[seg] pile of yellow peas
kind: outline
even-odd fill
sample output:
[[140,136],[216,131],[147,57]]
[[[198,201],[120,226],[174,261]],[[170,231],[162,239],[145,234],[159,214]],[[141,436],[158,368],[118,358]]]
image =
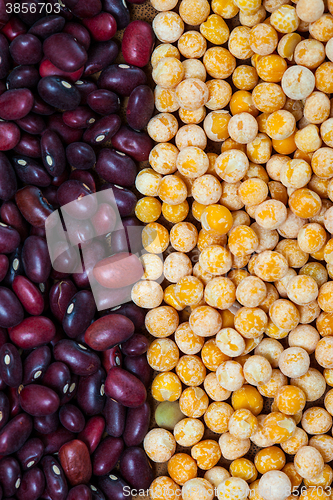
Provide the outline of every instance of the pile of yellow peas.
[[[181,0],[176,11],[177,0],[150,0],[158,12],[152,24],[159,43],[151,56],[157,114],[150,120],[147,131],[156,144],[149,157],[150,167],[140,170],[135,184],[142,197],[136,204],[136,217],[146,224],[142,238],[146,254],[142,259],[146,274],[132,289],[132,301],[148,310],[145,326],[154,339],[147,353],[149,364],[157,373],[152,385],[152,397],[158,402],[177,402],[184,417],[170,430],[160,427],[150,431],[144,441],[144,449],[153,462],[167,463],[168,475],[156,478],[151,487],[151,500],[213,500],[278,500],[330,500],[333,471],[329,464],[333,459],[333,295],[333,100],[333,0],[200,0]],[[253,461],[246,457],[253,443],[258,450]],[[204,439],[206,429],[214,433],[215,439]],[[159,255],[167,251],[164,263]],[[185,454],[176,447],[188,447]],[[267,397],[271,411],[267,414]]]

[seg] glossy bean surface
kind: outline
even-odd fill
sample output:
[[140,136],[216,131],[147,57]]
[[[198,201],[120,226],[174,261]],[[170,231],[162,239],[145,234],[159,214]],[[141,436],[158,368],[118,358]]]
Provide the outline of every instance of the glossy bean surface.
[[126,340],[132,336],[134,332],[134,325],[130,319],[125,316],[115,314],[105,316],[97,320],[86,330],[85,337],[85,342],[94,350],[102,351],[110,348]]
[[106,426],[106,431],[110,436],[117,437],[122,437],[125,428],[126,414],[126,407],[110,398],[107,399],[103,412],[105,418]]
[[101,416],[92,416],[87,422],[83,430],[78,434],[78,439],[84,442],[88,448],[90,455],[94,452],[98,445],[101,440],[105,427],[105,419]]
[[122,404],[127,407],[135,407],[140,406],[145,402],[147,394],[146,395],[146,390],[142,382],[136,376],[119,367],[113,367],[109,372],[105,384],[105,392],[107,396]]
[[100,359],[96,354],[86,347],[71,340],[64,339],[57,343],[54,348],[54,356],[57,361],[61,361],[67,364],[72,372],[77,375],[86,376],[90,375],[96,372],[100,366]]
[[118,438],[109,436],[103,439],[95,451],[93,455],[92,460],[93,474],[97,476],[102,476],[107,474],[112,471],[119,459],[124,449],[124,443],[121,437]]
[[72,36],[67,33],[57,33],[49,37],[44,41],[43,48],[44,53],[49,60],[63,71],[72,72],[77,70],[86,63],[87,58],[87,54],[84,48]]
[[13,387],[17,387],[21,384],[23,375],[22,360],[17,348],[13,345],[9,343],[5,343],[0,349],[0,375],[2,379],[8,386]]
[[51,352],[49,346],[43,346],[35,349],[24,359],[23,364],[23,379],[22,383],[25,385],[33,382],[42,378],[46,371],[51,361]]
[[88,447],[81,441],[77,439],[70,441],[62,446],[59,451],[59,459],[65,474],[70,484],[73,486],[86,483],[90,480],[92,473],[92,467]]

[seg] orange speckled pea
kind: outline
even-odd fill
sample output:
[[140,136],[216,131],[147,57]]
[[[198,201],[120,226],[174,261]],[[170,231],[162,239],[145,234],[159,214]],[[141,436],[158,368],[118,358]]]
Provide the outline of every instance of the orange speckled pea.
[[321,200],[319,195],[313,191],[306,188],[301,188],[303,189],[298,189],[292,193],[289,199],[289,205],[294,214],[302,218],[310,218],[315,216],[320,211],[321,205]]
[[274,27],[265,23],[260,23],[253,27],[250,31],[249,36],[250,46],[253,52],[262,56],[268,55],[273,53],[276,48],[278,44],[278,36],[276,30]]
[[257,476],[257,471],[253,463],[249,460],[245,458],[240,458],[235,460],[231,463],[229,468],[230,472],[233,477],[237,477],[243,479],[244,481],[251,482],[255,480]]
[[233,408],[228,404],[224,402],[213,402],[208,408],[204,416],[204,419],[207,427],[214,432],[220,434],[227,432],[230,419],[234,412]]
[[273,444],[279,444],[287,440],[294,435],[296,429],[296,425],[294,419],[282,413],[278,412],[273,412],[266,416],[263,422],[262,428],[262,432],[263,436],[272,441]]
[[185,23],[190,25],[195,26],[200,24],[206,20],[210,12],[210,8],[209,4],[207,0],[182,0],[179,7],[179,13],[181,17]]
[[324,393],[326,389],[326,383],[324,378],[322,374],[317,370],[313,368],[309,368],[308,372],[304,375],[300,377],[291,379],[290,384],[299,387],[303,390],[306,396],[308,402],[315,401],[321,397]]
[[270,18],[270,23],[278,32],[283,33],[291,33],[296,31],[299,25],[300,20],[297,15],[295,7],[288,5],[283,5],[277,9],[273,12]]
[[202,438],[204,434],[205,428],[203,423],[198,419],[191,418],[187,418],[180,421],[175,425],[174,430],[174,436],[176,441],[180,446],[189,447],[194,445],[198,443]]
[[216,372],[217,379],[219,384],[225,389],[231,391],[235,391],[241,388],[244,383],[245,379],[244,378],[243,369],[242,365],[235,361],[230,360],[222,363],[218,368]]
[[153,222],[146,225],[142,232],[142,243],[145,250],[150,253],[158,254],[163,253],[166,249],[169,243],[169,234],[166,228],[160,224],[155,222]]
[[[198,236],[198,240],[197,245],[200,252],[205,248],[212,245],[218,245],[223,246],[226,242],[226,236],[214,230],[210,230],[208,231],[204,229],[201,229]],[[203,210],[207,207],[203,206]],[[200,216],[199,218],[196,220],[200,220]]]
[[229,137],[228,126],[231,117],[228,111],[224,110],[218,110],[208,113],[203,123],[205,132],[208,138],[216,142],[223,141]]
[[180,397],[179,403],[180,409],[185,416],[192,418],[199,418],[204,415],[208,407],[209,403],[208,397],[206,393],[201,388],[197,387],[187,387],[183,392]]
[[180,303],[178,300],[175,295],[175,284],[172,284],[165,288],[164,293],[163,299],[166,304],[170,306],[171,306],[178,311],[180,311],[184,309],[185,308],[185,304]]
[[149,122],[147,128],[148,133],[152,139],[156,142],[167,142],[171,140],[176,134],[178,129],[178,123],[176,118],[172,114],[168,113],[161,113],[154,116]]
[[151,390],[153,398],[159,402],[168,401],[172,402],[178,400],[182,393],[182,386],[180,380],[176,374],[172,372],[164,372],[157,375],[153,381]]
[[135,185],[136,189],[142,194],[149,197],[158,196],[158,190],[159,186],[162,176],[150,168],[145,168],[139,172],[136,178]]
[[251,57],[254,53],[250,46],[250,28],[245,26],[238,26],[234,28],[230,34],[228,42],[228,48],[231,54],[238,59],[242,60]]
[[260,474],[264,474],[272,470],[282,470],[286,462],[286,458],[284,452],[279,448],[275,446],[271,446],[266,448],[259,451],[255,456],[254,463],[257,469]]
[[148,362],[153,369],[157,371],[163,372],[172,370],[177,365],[179,358],[179,352],[178,348],[174,342],[170,339],[166,339],[157,339],[153,341],[148,350],[147,354],[147,358]]
[[159,306],[162,302],[163,298],[163,289],[158,283],[154,281],[150,281],[146,280],[137,282],[132,288],[131,293],[131,299],[137,306],[148,309],[155,308]]
[[313,38],[322,42],[328,42],[332,38],[333,34],[333,16],[327,13],[322,15],[318,20],[310,24],[309,31]]
[[311,166],[315,174],[319,177],[326,179],[331,179],[333,175],[333,150],[329,147],[322,147],[313,154],[311,162]]
[[227,106],[231,98],[232,94],[232,90],[230,84],[224,80],[217,79],[213,79],[206,82],[209,94],[208,100],[205,105],[209,109],[214,111],[222,109]]
[[245,175],[249,167],[249,163],[248,159],[244,153],[236,149],[232,149],[222,153],[216,160],[215,166],[216,174],[220,177],[225,181],[229,183],[235,183],[242,179]]
[[194,276],[183,276],[177,283],[175,290],[175,294],[177,299],[182,303],[186,305],[190,305],[191,306],[196,304],[200,301],[203,296],[204,287],[202,283],[199,279]]
[[189,320],[190,326],[193,331],[198,335],[204,337],[209,337],[214,335],[221,329],[222,325],[222,320],[221,316],[217,310],[209,306],[198,306],[191,312]]
[[265,283],[259,278],[253,276],[249,276],[242,280],[237,287],[236,293],[236,297],[239,302],[244,306],[249,307],[257,307],[265,298],[267,293],[267,289]]
[[[221,197],[222,193],[222,189],[221,184],[215,176],[210,174],[207,174],[195,179],[192,186],[192,195],[195,201],[205,206],[212,205],[217,203]],[[213,228],[211,228],[207,225],[203,227],[208,230]]]
[[242,182],[238,190],[240,198],[245,205],[250,206],[254,205],[258,205],[264,201],[267,197],[268,193],[268,188],[266,182],[260,178],[252,177]]
[[319,132],[319,128],[314,124],[310,124],[295,132],[295,136],[294,137],[296,146],[300,150],[305,153],[312,153],[320,148],[322,144],[322,141]]
[[186,222],[180,222],[173,226],[170,232],[170,241],[174,249],[178,251],[186,253],[192,250],[195,246],[197,242],[198,235],[197,230],[193,224]]
[[216,337],[216,341],[217,345],[222,352],[227,356],[233,357],[237,357],[241,355],[245,350],[245,342],[243,338],[237,331],[230,327],[225,327],[219,331]]
[[252,94],[249,92],[244,90],[240,90],[235,92],[232,97],[229,104],[232,115],[244,112],[250,113],[251,115],[255,117],[258,115],[258,111],[255,107],[252,100]]
[[[240,439],[234,436],[228,432],[221,435],[219,439],[219,444],[221,449],[222,455],[226,460],[234,460],[242,457],[247,454],[250,448],[251,442],[249,439]],[[221,496],[220,499],[225,498]],[[245,500],[245,496],[243,500]]]
[[284,155],[288,155],[294,152],[297,148],[295,141],[295,137],[296,133],[295,133],[286,139],[280,140],[273,140],[272,143],[274,149],[279,153]]
[[272,368],[269,362],[265,357],[258,355],[251,355],[245,363],[243,367],[244,375],[246,382],[252,385],[258,385],[261,383],[267,383],[271,377],[272,373]]
[[320,124],[329,118],[330,112],[330,102],[328,96],[322,92],[313,92],[306,100],[304,108],[304,116],[307,121],[314,124]]
[[232,75],[232,80],[236,88],[248,91],[253,89],[257,85],[258,81],[258,75],[256,69],[250,66],[244,65],[236,67]]
[[311,479],[319,475],[323,471],[324,467],[324,462],[322,457],[320,453],[316,448],[309,446],[303,446],[298,451],[295,456],[294,460],[294,464],[297,472],[305,479]]
[[206,50],[207,46],[205,38],[201,34],[196,31],[187,31],[181,35],[178,41],[178,49],[181,55],[188,59],[193,58],[201,58],[204,54]]
[[206,369],[202,361],[198,356],[194,355],[185,355],[180,358],[176,367],[176,372],[181,381],[187,386],[196,387],[202,384],[206,376]]
[[299,33],[288,33],[290,34],[285,34],[280,40],[278,44],[277,51],[280,56],[285,59],[292,61],[293,59],[296,46],[302,41],[301,37]]
[[240,225],[235,227],[230,231],[228,244],[231,253],[236,256],[250,255],[252,253],[257,249],[259,242],[258,238],[254,230],[246,225]]
[[220,79],[224,79],[229,77],[233,72],[236,66],[236,60],[234,56],[226,49],[222,47],[210,47],[206,52],[203,58],[203,62],[205,66],[207,72],[211,77]]
[[287,286],[287,290],[288,298],[296,304],[301,306],[308,304],[312,302],[317,298],[318,294],[318,286],[316,282],[312,277],[303,275],[299,275],[291,278]]
[[218,402],[227,400],[230,396],[231,392],[226,390],[221,387],[217,380],[216,373],[209,373],[206,377],[204,383],[204,387],[206,392],[211,399]]
[[225,207],[221,205],[213,204],[204,209],[200,219],[204,230],[209,231],[213,230],[219,234],[223,235],[228,233],[231,228],[233,223],[233,219],[230,211]]
[[233,392],[232,395],[231,403],[235,411],[239,409],[246,409],[250,410],[253,415],[258,416],[261,412],[263,408],[263,398],[258,391],[258,389],[250,385],[245,385],[241,388]]
[[211,339],[206,341],[202,349],[201,353],[201,357],[202,361],[206,368],[211,371],[215,372],[220,364],[230,358],[222,352],[219,348],[215,339]]
[[288,263],[285,257],[279,253],[274,251],[267,250],[258,255],[254,265],[254,271],[256,275],[264,281],[276,281],[281,278],[287,273],[288,269]]
[[287,210],[285,206],[281,201],[275,200],[267,200],[258,205],[255,211],[255,219],[258,225],[266,229],[271,230],[278,229],[285,221],[287,217]]
[[203,106],[207,101],[209,96],[208,91],[206,84],[197,78],[188,78],[179,83],[180,84],[176,87],[175,96],[179,106],[187,110],[193,111]]
[[180,16],[175,12],[171,11],[167,11],[158,13],[154,19],[152,25],[154,32],[156,36],[161,42],[170,43],[177,41],[182,34],[184,30],[184,24]]
[[178,176],[174,175],[167,175],[160,181],[158,193],[159,196],[162,201],[170,205],[178,205],[185,202],[187,195],[187,188],[185,184]]
[[174,89],[169,89],[161,87],[157,85],[154,91],[155,106],[158,111],[163,112],[167,112],[171,113],[176,111],[179,109],[179,105],[175,97],[175,93]]
[[222,18],[226,19],[230,19],[236,15],[239,11],[239,9],[232,0],[212,0],[212,2],[211,6],[214,13],[219,14]]
[[138,200],[135,209],[135,214],[139,220],[146,223],[150,223],[156,221],[160,216],[162,211],[162,207],[160,201],[153,197],[145,197]]
[[189,206],[187,201],[185,199],[185,201],[181,203],[176,205],[172,205],[165,203],[162,204],[162,213],[165,219],[170,222],[175,223],[181,222],[182,221],[187,217],[189,210]]
[[179,152],[177,148],[173,144],[167,143],[159,143],[154,147],[150,153],[149,158],[149,162],[153,169],[157,172],[164,175],[174,173],[177,169],[176,164],[176,160]]
[[179,117],[183,123],[190,124],[197,124],[203,121],[206,115],[206,111],[205,107],[201,107],[196,110],[191,110],[193,111],[182,109],[184,108],[180,108],[178,112],[179,113]]
[[230,252],[225,248],[221,246],[217,245],[212,245],[203,249],[199,257],[199,262],[203,269],[208,272],[215,275],[220,275],[226,273],[231,269],[232,265],[232,258]]
[[176,164],[179,172],[183,175],[190,178],[194,178],[198,177],[202,175],[207,171],[209,166],[209,162],[208,158],[206,154],[200,147],[194,146],[188,146],[183,149],[177,156]]
[[273,112],[267,119],[266,124],[266,131],[269,137],[275,140],[281,140],[286,139],[294,133],[296,125],[296,121],[293,115],[289,111],[283,110]]
[[325,463],[331,462],[333,458],[333,438],[326,434],[322,434],[324,435],[316,435],[311,437],[309,442],[310,446],[312,446],[319,450],[322,455]]
[[269,137],[264,133],[258,133],[254,140],[247,144],[246,152],[248,157],[250,161],[256,164],[265,163],[268,161],[271,155],[272,147],[272,143]]
[[159,463],[167,462],[172,456],[175,452],[176,447],[176,443],[173,435],[169,431],[160,428],[156,428],[151,430],[146,436],[143,443],[143,446],[147,454],[152,461]]
[[291,482],[292,486],[292,489],[297,488],[301,485],[303,478],[298,474],[294,465],[292,462],[288,462],[283,468],[282,470],[289,478]]
[[181,486],[191,479],[197,477],[197,466],[195,460],[187,454],[183,453],[177,453],[169,460],[168,465],[168,472],[170,476],[175,482]]
[[250,410],[242,408],[235,411],[231,416],[229,420],[228,429],[230,434],[241,439],[245,439],[249,438],[257,431],[258,427],[258,422],[256,417],[252,414]]
[[165,57],[175,57],[176,59],[180,59],[180,54],[177,48],[173,45],[169,43],[165,43],[157,46],[154,50],[151,56],[151,63],[153,68],[155,68],[159,62],[159,61]]
[[275,400],[277,407],[279,411],[288,415],[294,415],[304,409],[306,402],[306,397],[303,391],[299,387],[289,385],[285,385],[279,389],[275,396]]
[[282,80],[283,75],[287,68],[287,64],[285,60],[280,55],[274,54],[269,54],[261,57],[256,66],[256,69],[259,77],[265,82],[278,83]]
[[[264,384],[258,384],[258,389],[261,395],[268,398],[274,398],[279,389],[285,385],[286,385],[288,381],[286,376],[282,374],[282,372],[278,369],[272,369],[272,375],[269,381]],[[267,340],[274,340],[272,339],[264,339]]]
[[192,331],[190,327],[188,322],[185,322],[180,325],[175,332],[175,341],[180,350],[185,354],[191,355],[196,354],[201,351],[204,344],[204,338],[197,335]]
[[194,124],[189,124],[181,127],[178,131],[175,138],[176,146],[180,151],[187,147],[195,146],[200,148],[200,149],[204,150],[207,144],[207,139],[204,132],[201,127]]
[[181,62],[175,57],[163,57],[157,64],[153,70],[152,75],[154,82],[162,87],[169,88],[175,88],[182,80],[184,76],[184,68]]
[[215,45],[222,45],[228,40],[229,36],[229,27],[221,16],[217,14],[213,14],[208,17],[206,21],[200,25],[200,32],[207,40]]
[[255,140],[257,136],[258,132],[258,124],[254,116],[248,112],[241,112],[231,117],[231,118],[228,124],[228,131],[231,138],[235,141],[242,144],[248,144]]
[[298,427],[297,426],[295,434],[289,439],[283,443],[281,443],[281,447],[284,451],[290,455],[295,455],[299,449],[303,446],[307,446],[309,440],[308,437],[307,433],[302,429]]
[[326,283],[325,283],[320,287],[319,292],[318,299],[318,303],[320,307],[324,312],[328,313],[332,313],[333,311],[333,282],[331,281]]
[[154,480],[150,486],[150,495],[152,500],[181,500],[181,492],[179,487],[170,477],[166,476],[159,476]]
[[294,159],[288,161],[282,165],[280,172],[280,180],[283,185],[289,188],[299,189],[307,185],[311,178],[312,172],[310,165],[305,161],[301,159]]
[[286,101],[286,97],[282,89],[279,84],[273,83],[264,82],[258,84],[253,90],[252,94],[252,98],[255,106],[262,112],[266,112],[271,113],[278,110],[283,108]]

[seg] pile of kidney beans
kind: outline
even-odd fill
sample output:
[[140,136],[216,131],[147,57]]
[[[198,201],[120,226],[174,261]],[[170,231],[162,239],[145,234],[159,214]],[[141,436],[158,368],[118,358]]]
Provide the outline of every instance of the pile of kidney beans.
[[[152,374],[145,355],[149,342],[139,331],[144,323],[144,312],[131,302],[111,311],[112,301],[101,300],[102,313],[97,312],[94,298],[89,288],[89,273],[99,260],[117,252],[130,251],[126,227],[139,225],[132,213],[137,200],[130,188],[134,184],[137,168],[135,161],[146,161],[153,144],[144,129],[152,115],[154,107],[153,93],[146,84],[146,75],[142,69],[148,62],[155,40],[149,23],[131,20],[124,0],[65,0],[59,4],[56,0],[49,0],[57,12],[47,16],[38,10],[38,0],[27,0],[28,12],[6,13],[9,4],[14,5],[13,0],[0,0],[0,500],[90,500],[131,498],[129,488],[147,489],[153,478],[152,470],[141,445],[149,426],[150,410],[145,396]],[[94,227],[88,220],[80,220],[77,232],[81,245],[89,256],[82,272],[75,272],[76,265],[64,251],[62,261],[69,273],[61,273],[52,269],[45,235],[45,220],[61,206],[112,186],[124,228],[117,231],[110,244],[106,236],[94,238]],[[125,28],[121,49],[126,64],[114,64],[119,48],[113,38],[117,30]],[[129,97],[126,114],[127,124],[122,124],[119,114],[122,97]],[[107,226],[108,214],[106,209],[99,217]],[[111,140],[114,149],[100,147]],[[106,183],[102,187],[100,176]]]

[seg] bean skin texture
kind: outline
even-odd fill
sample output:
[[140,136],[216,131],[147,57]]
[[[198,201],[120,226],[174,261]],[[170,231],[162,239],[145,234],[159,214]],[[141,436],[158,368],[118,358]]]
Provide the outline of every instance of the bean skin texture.
[[117,438],[109,436],[105,438],[98,446],[92,457],[93,474],[98,476],[102,476],[109,473],[114,468],[118,461],[124,449],[124,443],[122,438]]
[[4,426],[0,433],[0,455],[10,455],[14,453],[20,449],[26,441],[30,435],[32,431],[33,425],[31,416],[25,413],[17,415]]
[[101,440],[105,427],[105,419],[101,416],[92,416],[87,422],[84,429],[78,434],[78,439],[84,442],[88,448],[90,455],[94,452],[98,445]]
[[85,341],[93,350],[102,351],[111,348],[120,343],[129,339],[134,334],[134,325],[130,319],[122,315],[115,314],[105,316],[97,320],[89,326],[85,333]]
[[19,347],[23,349],[28,349],[35,348],[48,343],[52,340],[56,332],[55,324],[48,318],[43,316],[36,316],[34,317],[29,317],[23,320],[24,321],[15,327],[11,328],[9,333],[11,341]]
[[20,393],[20,402],[22,409],[28,413],[33,416],[41,417],[53,414],[57,411],[60,402],[59,397],[53,390],[44,386],[36,384],[31,384],[24,387]]
[[142,382],[136,377],[130,373],[119,367],[113,367],[109,372],[105,384],[105,392],[107,396],[122,404],[127,407],[135,407],[140,406],[145,402],[147,395],[146,390]]
[[36,465],[41,459],[44,451],[44,447],[43,443],[39,438],[35,437],[28,440],[26,442],[17,453],[16,455],[20,463],[23,470],[27,470]]
[[81,440],[76,439],[63,445],[59,451],[59,459],[69,483],[73,486],[86,483],[90,480],[92,473],[92,467],[88,448]]

